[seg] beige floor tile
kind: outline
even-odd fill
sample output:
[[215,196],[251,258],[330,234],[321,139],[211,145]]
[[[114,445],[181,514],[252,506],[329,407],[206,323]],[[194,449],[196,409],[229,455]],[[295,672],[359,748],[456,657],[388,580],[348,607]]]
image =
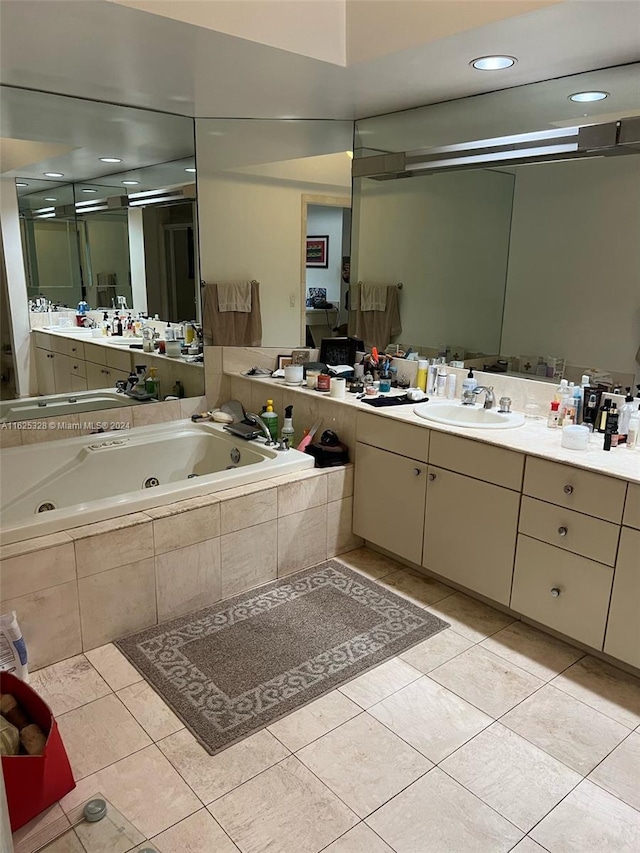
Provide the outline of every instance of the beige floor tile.
[[453,594],[453,589],[427,576],[406,569],[402,569],[379,580],[380,584],[390,589],[418,606],[427,606],[443,599]]
[[140,832],[129,820],[110,804],[107,804],[107,814],[101,821],[92,823],[82,820],[82,812],[79,807],[77,815],[72,814],[68,815],[72,823],[78,823],[74,830],[82,845],[82,850],[90,851],[90,853],[128,853],[135,846],[142,845],[145,841],[144,837]]
[[478,642],[495,633],[514,621],[512,617],[486,605],[461,593],[457,593],[431,605],[427,608],[451,625],[456,632],[474,641]]
[[238,849],[233,843],[206,809],[202,809],[151,839],[153,844],[159,853],[238,853]]
[[617,668],[590,656],[586,656],[557,677],[551,684],[631,729],[635,728],[640,722],[640,679],[628,674]]
[[391,659],[340,687],[340,691],[362,708],[366,709],[389,696],[422,676],[421,673],[404,661],[397,657]]
[[46,853],[86,853],[84,847],[75,832],[69,832],[60,838],[50,843],[46,849]]
[[114,691],[121,689],[139,681],[143,680],[143,676],[137,671],[113,644],[110,643],[86,652],[85,656]]
[[583,656],[583,652],[544,633],[518,620],[482,642],[481,646],[547,682]]
[[291,756],[213,803],[208,809],[244,853],[317,853],[358,822],[356,816],[295,757]]
[[636,853],[640,848],[640,813],[590,782],[585,780],[550,813],[531,833],[532,837],[552,853],[624,853]]
[[590,775],[589,779],[634,808],[640,811],[640,734],[634,732],[628,737],[594,769]]
[[155,561],[158,621],[162,622],[206,607],[221,599],[220,538],[215,538],[157,555]]
[[361,823],[356,826],[327,847],[323,853],[393,853],[390,847],[365,824]]
[[158,746],[176,769],[203,802],[208,804],[280,761],[288,755],[289,751],[266,730],[260,731],[214,756],[209,755],[190,732],[183,730],[159,742]]
[[429,673],[430,677],[495,718],[499,717],[542,686],[544,682],[506,660],[476,645]]
[[478,853],[507,853],[522,836],[520,831],[439,769],[435,768],[384,806],[366,821],[397,853]]
[[115,762],[142,749],[151,743],[150,739],[115,695],[110,694],[89,704],[63,714],[58,717],[58,723],[76,780],[82,779]]
[[62,799],[61,804],[65,812],[70,812],[97,792],[101,793],[149,839],[200,809],[202,805],[196,796],[154,744],[80,781],[75,789]]
[[582,779],[580,775],[499,723],[497,723],[479,734],[442,762],[440,767],[457,781],[522,830],[526,832],[554,807]]
[[369,713],[434,762],[439,762],[491,723],[491,718],[453,693],[425,676],[424,676],[371,708]]
[[520,841],[512,850],[511,853],[546,853],[545,849],[527,836]]
[[366,547],[362,547],[346,554],[340,555],[340,561],[349,567],[360,572],[373,579],[377,579],[385,576],[404,568],[404,566],[391,558],[386,556]]
[[267,729],[290,750],[294,752],[341,725],[361,712],[362,709],[339,691],[335,690],[299,709],[270,725]]
[[450,629],[446,629],[402,653],[400,658],[422,672],[427,673],[463,652],[472,646],[473,642]]
[[221,587],[223,600],[277,578],[277,520],[272,520],[226,534],[221,536]]
[[120,690],[116,694],[153,741],[157,741],[170,735],[182,729],[184,725],[146,681],[141,681]]
[[49,706],[55,716],[65,713],[111,693],[109,686],[98,673],[84,655],[78,655],[37,671],[30,677],[31,685]]
[[80,579],[78,585],[83,642],[85,650],[94,648],[152,625],[157,622],[154,558],[145,560]]
[[327,535],[326,524],[328,508],[324,505],[286,516],[278,519],[278,577],[282,576],[319,563],[326,559]]
[[45,810],[19,829],[13,835],[14,853],[32,853],[63,830],[64,826],[71,825],[58,802],[56,804]]
[[429,770],[433,765],[418,752],[404,742],[376,720],[366,714],[361,714],[298,752],[297,757],[354,811],[361,818],[365,817]]
[[500,721],[506,726],[583,775],[587,775],[597,764],[627,736],[629,730],[615,721],[551,686],[546,685],[504,716]]

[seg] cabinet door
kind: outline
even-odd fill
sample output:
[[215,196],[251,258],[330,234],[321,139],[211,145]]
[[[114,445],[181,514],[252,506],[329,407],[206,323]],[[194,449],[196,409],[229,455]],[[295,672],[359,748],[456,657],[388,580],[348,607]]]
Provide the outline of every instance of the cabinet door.
[[615,571],[611,601],[604,646],[605,652],[634,666],[640,668],[640,531],[623,526]]
[[38,394],[43,395],[50,395],[55,393],[54,365],[54,354],[48,350],[37,348],[35,349],[36,357],[36,368],[38,387]]
[[509,605],[517,530],[520,494],[507,489],[429,465],[422,565],[428,569],[505,605]]
[[357,535],[416,564],[421,564],[427,465],[359,442],[356,446],[353,528]]
[[71,391],[71,373],[70,360],[69,356],[56,352],[53,359],[53,365],[56,393],[66,393]]
[[88,390],[115,387],[115,377],[116,371],[101,365],[95,364],[92,362],[86,362],[86,372],[87,386]]

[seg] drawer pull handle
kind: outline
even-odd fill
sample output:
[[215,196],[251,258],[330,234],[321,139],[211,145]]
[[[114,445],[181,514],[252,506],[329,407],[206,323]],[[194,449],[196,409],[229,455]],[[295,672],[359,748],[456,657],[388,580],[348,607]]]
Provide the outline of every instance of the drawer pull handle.
[[75,353],[76,351],[77,353],[77,348],[73,347],[72,346],[71,351]]
[[568,528],[565,526],[560,526],[558,529],[558,534],[562,537],[566,536],[568,532]]
[[551,588],[550,592],[553,597],[559,597],[561,592],[559,588],[555,587]]
[[421,472],[422,471],[418,468],[413,468],[413,473],[415,476],[419,476]]
[[564,488],[564,492],[566,495],[570,495],[574,492],[573,486],[569,485],[565,485]]
[[435,481],[436,479],[436,474],[434,473],[429,473],[428,478],[431,481]]

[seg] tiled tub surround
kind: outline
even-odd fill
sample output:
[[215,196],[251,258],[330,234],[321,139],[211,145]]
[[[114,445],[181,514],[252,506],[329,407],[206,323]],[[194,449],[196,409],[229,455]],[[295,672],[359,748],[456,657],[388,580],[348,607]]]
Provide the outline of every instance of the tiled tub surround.
[[226,432],[221,424],[183,420],[136,429],[127,434],[112,432],[96,437],[79,437],[60,444],[52,454],[47,446],[4,450],[1,474],[2,544],[11,544],[25,539],[66,530],[70,526],[103,521],[111,518],[200,496],[313,467],[314,463],[310,456],[294,450],[281,452],[260,442],[244,442]]
[[353,469],[349,467],[306,471],[175,503],[2,547],[0,612],[16,610],[28,645],[30,664],[35,670],[154,624],[197,609],[360,546],[362,541],[351,533]]

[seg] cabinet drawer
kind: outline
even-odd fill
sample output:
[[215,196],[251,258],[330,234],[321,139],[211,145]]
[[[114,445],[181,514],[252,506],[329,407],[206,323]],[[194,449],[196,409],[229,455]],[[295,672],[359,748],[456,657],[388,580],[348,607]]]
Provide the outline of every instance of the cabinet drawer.
[[517,549],[511,603],[513,609],[568,636],[597,649],[602,649],[613,576],[611,568],[519,534]]
[[623,520],[624,525],[640,530],[640,484],[628,483]]
[[[621,520],[626,488],[624,481],[558,463],[527,456],[523,491],[527,495],[612,522],[619,524]],[[620,452],[626,452],[623,447]]]
[[407,424],[385,417],[359,412],[357,418],[357,440],[366,444],[370,445],[426,463],[428,459],[430,431],[424,427]]
[[426,484],[426,465],[357,441],[354,492],[353,530],[359,536],[416,564],[421,564]]
[[31,333],[34,337],[36,347],[37,347],[50,351],[52,350],[51,343],[52,336],[47,333],[40,331],[35,330]]
[[524,496],[522,500],[519,527],[520,532],[579,555],[613,566],[615,562],[620,528],[615,524],[597,519],[571,510]]
[[640,620],[639,616],[640,600],[640,531],[623,527],[614,578],[612,595],[604,647],[605,652],[640,669]]
[[85,377],[81,376],[71,375],[71,391],[75,392],[78,391],[83,391],[87,390],[87,381]]
[[106,347],[97,344],[89,343],[84,343],[84,354],[85,360],[95,364],[106,365],[106,358],[107,354]]
[[84,361],[85,357],[84,348],[84,343],[80,341],[72,340],[68,340],[68,353],[70,357],[74,360],[80,360]]
[[84,360],[78,360],[72,357],[70,359],[70,372],[72,376],[86,378],[86,365]]
[[521,490],[524,455],[480,442],[461,438],[432,430],[429,452],[429,462],[434,465],[491,483],[518,491]]
[[131,353],[128,349],[122,350],[108,348],[106,355],[106,363],[107,367],[124,372],[128,375],[131,369]]
[[50,335],[50,347],[53,352],[63,355],[67,355],[69,351],[69,345],[70,341],[66,338],[59,337],[55,335]]

